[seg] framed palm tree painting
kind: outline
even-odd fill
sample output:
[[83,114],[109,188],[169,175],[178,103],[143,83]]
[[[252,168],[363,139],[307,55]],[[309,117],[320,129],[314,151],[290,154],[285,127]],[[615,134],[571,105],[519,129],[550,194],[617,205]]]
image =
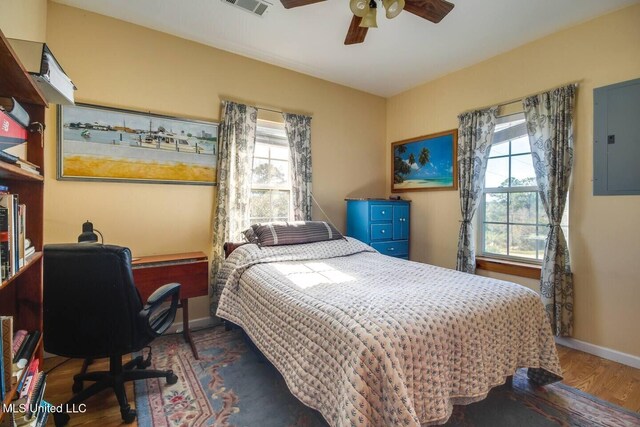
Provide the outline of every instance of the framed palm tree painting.
[[392,173],[391,192],[395,193],[400,192],[430,190],[457,190],[457,129],[447,131],[392,143]]

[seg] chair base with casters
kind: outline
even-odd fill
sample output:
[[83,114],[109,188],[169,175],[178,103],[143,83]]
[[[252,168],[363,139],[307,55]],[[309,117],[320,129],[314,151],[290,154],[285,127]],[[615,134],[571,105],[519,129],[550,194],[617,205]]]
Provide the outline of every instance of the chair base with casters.
[[[179,380],[172,370],[163,371],[146,369],[151,365],[150,343],[166,331],[171,326],[177,310],[180,293],[180,284],[171,283],[158,288],[143,305],[134,283],[131,268],[131,254],[128,248],[110,245],[61,244],[44,246],[44,290],[43,295],[44,317],[44,350],[61,356],[85,360],[81,372],[74,376],[72,390],[75,394],[61,409],[66,410],[76,407],[92,396],[106,389],[112,389],[118,401],[123,422],[130,423],[136,419],[136,412],[129,404],[125,390],[125,382],[153,378],[165,378],[167,384],[174,384]],[[109,371],[86,372],[92,359],[109,358]],[[54,417],[56,427],[64,426],[71,418],[67,412],[55,412]],[[150,349],[147,357],[139,356],[123,364],[123,356],[142,350],[146,347]],[[85,388],[85,382],[92,383]]]
[[[93,359],[85,359],[81,372],[74,376],[72,390],[75,394],[63,407],[68,408],[81,403],[90,397],[108,388],[112,388],[117,397],[123,422],[128,424],[133,422],[137,415],[136,410],[130,407],[126,394],[125,382],[154,378],[165,378],[168,385],[176,384],[179,378],[170,370],[146,370],[151,364],[151,350],[147,357],[139,356],[122,365],[122,356],[114,356],[110,357],[109,371],[86,372],[89,365],[93,364]],[[69,423],[70,417],[65,411],[60,413],[54,413],[54,419],[56,427],[61,427]],[[84,381],[95,382],[84,390]]]

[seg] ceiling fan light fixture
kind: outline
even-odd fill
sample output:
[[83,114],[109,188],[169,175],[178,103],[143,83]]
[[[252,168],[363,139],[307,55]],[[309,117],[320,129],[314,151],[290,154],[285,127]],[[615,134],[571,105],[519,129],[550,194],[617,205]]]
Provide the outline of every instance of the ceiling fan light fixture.
[[[370,7],[368,12],[362,19],[360,24],[359,25],[360,27],[373,28],[377,28],[377,8],[373,7]],[[372,4],[376,4],[374,3],[372,2]]]
[[383,0],[383,4],[386,10],[386,16],[388,19],[392,19],[399,15],[404,8],[405,4],[405,0]]
[[353,14],[361,18],[365,17],[370,11],[369,0],[350,0],[350,7]]

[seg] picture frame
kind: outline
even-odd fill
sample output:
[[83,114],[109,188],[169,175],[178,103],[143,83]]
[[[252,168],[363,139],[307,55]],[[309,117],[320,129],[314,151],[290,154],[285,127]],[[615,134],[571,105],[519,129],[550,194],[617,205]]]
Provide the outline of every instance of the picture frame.
[[446,131],[417,137],[391,143],[391,193],[397,193],[415,191],[457,190],[458,186],[457,154],[458,132],[456,128]]
[[203,185],[216,186],[216,169],[218,133],[218,123],[206,121],[174,117],[144,112],[80,103],[73,105],[58,105],[57,112],[58,117],[57,180],[68,180]]

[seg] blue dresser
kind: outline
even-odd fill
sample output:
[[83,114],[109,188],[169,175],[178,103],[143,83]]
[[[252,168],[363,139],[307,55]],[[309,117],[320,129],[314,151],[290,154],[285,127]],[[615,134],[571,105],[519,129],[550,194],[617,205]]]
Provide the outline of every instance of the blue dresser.
[[404,259],[409,259],[409,246],[410,202],[405,200],[367,199],[346,199],[347,205],[347,236],[353,237],[371,246],[383,254]]

